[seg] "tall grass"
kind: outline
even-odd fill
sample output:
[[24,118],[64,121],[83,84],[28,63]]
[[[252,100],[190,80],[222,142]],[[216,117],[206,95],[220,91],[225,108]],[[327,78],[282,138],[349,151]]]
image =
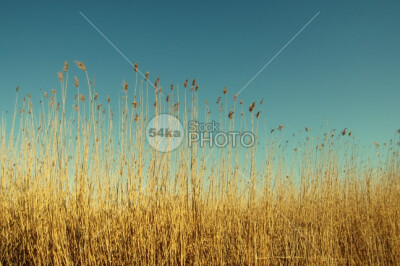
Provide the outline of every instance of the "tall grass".
[[[305,139],[291,148],[280,135],[286,128],[280,125],[273,133],[259,127],[261,116],[257,108],[263,101],[247,105],[226,89],[209,99],[210,104],[198,103],[200,90],[196,81],[165,89],[150,82],[148,72],[143,79],[135,68],[135,85],[131,87],[123,82],[118,112],[114,113],[111,99],[97,93],[82,62],[76,64],[86,76],[87,85],[81,88],[77,77],[74,86],[68,84],[68,65],[59,73],[60,89],[43,93],[38,107],[28,95],[22,99],[18,94],[13,117],[2,121],[0,133],[0,263],[5,264],[124,264],[307,264],[400,264],[400,179],[399,148],[396,138],[385,146],[376,148],[377,157],[365,161],[350,132],[335,132],[328,130],[320,138],[314,138],[307,127]],[[167,113],[177,116],[185,126],[191,120],[211,121],[216,116],[223,130],[255,131],[262,144],[249,148],[202,148],[197,144],[191,147],[184,143],[172,153],[159,153],[148,146],[145,139],[145,126],[152,115]],[[74,90],[76,95],[71,108],[68,90]],[[216,100],[219,110],[216,115],[209,113]]]

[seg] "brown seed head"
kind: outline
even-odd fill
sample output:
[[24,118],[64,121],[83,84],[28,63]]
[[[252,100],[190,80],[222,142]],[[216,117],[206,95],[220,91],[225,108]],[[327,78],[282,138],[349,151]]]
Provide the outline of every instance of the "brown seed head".
[[283,125],[279,125],[278,128],[279,131],[281,131],[284,126]]
[[57,72],[57,75],[61,83],[63,83],[63,73],[61,72]]
[[95,93],[94,100],[96,101],[98,98],[98,93]]
[[238,102],[242,105],[243,104],[243,100],[241,100]]
[[110,103],[110,97],[108,95],[107,99],[107,103]]
[[188,83],[188,79],[187,78],[184,84],[185,89],[186,88]]
[[84,102],[85,101],[85,97],[82,93],[80,96],[81,101]]
[[256,118],[259,118],[260,112],[259,110],[256,115]]
[[166,102],[170,101],[169,100],[169,93],[166,98]]
[[227,95],[227,88],[226,85],[223,91],[224,95]]
[[347,128],[346,128],[342,131],[341,135],[342,133],[342,136],[346,135],[347,131]]
[[73,61],[76,63],[77,67],[84,71],[86,71],[86,67],[85,66],[82,62],[78,61]]
[[381,145],[377,142],[374,142],[375,146],[378,147]]
[[53,89],[51,90],[53,95],[56,95],[56,91]]
[[219,104],[221,99],[221,97],[218,98],[216,103]]
[[174,112],[178,111],[179,107],[179,100],[176,104],[174,104],[173,112],[174,110]]
[[233,99],[236,103],[237,97],[238,96],[237,93],[235,93]]
[[127,84],[125,80],[123,80],[123,87],[126,92],[128,89],[128,82]]
[[75,75],[74,77],[75,81],[74,85],[75,87],[79,87],[79,81],[77,77]]
[[174,88],[174,85],[172,83],[171,85],[171,90],[175,89]]
[[198,86],[199,88],[198,84],[196,84],[195,91],[198,91]]
[[16,92],[20,91],[19,90],[19,86],[16,87]]
[[194,78],[192,82],[192,85],[195,86],[196,84],[196,79]]
[[145,75],[145,80],[148,80],[149,74],[148,70]]
[[228,116],[230,120],[231,119],[232,119],[234,113],[233,111],[229,112]]
[[138,68],[138,62],[136,62],[134,66],[134,72],[137,72]]
[[252,112],[255,107],[256,103],[254,102],[250,105],[249,110],[249,112]]
[[63,70],[64,72],[68,72],[68,63],[66,60],[64,64],[64,69]]

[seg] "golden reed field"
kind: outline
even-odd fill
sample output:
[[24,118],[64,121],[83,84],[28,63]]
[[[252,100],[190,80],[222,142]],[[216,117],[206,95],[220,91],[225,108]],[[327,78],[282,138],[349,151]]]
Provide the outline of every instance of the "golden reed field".
[[[347,129],[327,129],[318,137],[307,127],[302,134],[292,135],[286,125],[276,125],[267,129],[259,110],[262,100],[246,103],[226,88],[208,98],[208,102],[199,102],[200,89],[196,80],[184,82],[183,86],[159,87],[160,78],[152,86],[150,74],[138,75],[138,65],[134,70],[134,84],[123,83],[120,99],[111,99],[106,95],[98,95],[83,63],[76,62],[77,66],[69,71],[67,61],[62,72],[57,72],[61,87],[30,97],[17,88],[15,110],[2,119],[0,131],[0,264],[5,265],[271,265],[322,265],[400,265],[400,185],[399,132],[394,132],[392,141],[374,144],[369,157],[358,146],[353,134]],[[184,143],[171,153],[159,153],[148,146],[145,137],[146,125],[151,117],[162,112],[177,116],[184,125],[193,120],[211,121],[214,116],[225,130],[252,131],[261,143],[252,147],[200,148],[198,143],[190,147]],[[75,100],[68,97],[69,93],[76,94]]]

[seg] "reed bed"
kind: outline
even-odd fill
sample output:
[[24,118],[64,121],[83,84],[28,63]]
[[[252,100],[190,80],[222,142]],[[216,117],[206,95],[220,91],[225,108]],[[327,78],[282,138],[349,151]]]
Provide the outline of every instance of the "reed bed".
[[[335,131],[328,129],[318,138],[306,127],[303,137],[296,136],[288,144],[283,134],[287,127],[279,124],[272,130],[261,127],[260,101],[246,104],[226,87],[204,103],[199,103],[199,83],[186,79],[182,87],[172,85],[166,89],[160,87],[160,77],[153,84],[149,71],[144,76],[136,63],[134,70],[134,86],[123,81],[117,112],[113,107],[113,99],[97,93],[84,64],[77,61],[72,85],[68,84],[70,70],[67,61],[59,74],[60,89],[41,93],[40,104],[34,104],[31,95],[21,96],[22,90],[18,89],[13,117],[2,120],[0,131],[0,263],[4,265],[22,264],[27,265],[130,265],[180,265],[309,264],[350,265],[373,264],[400,264],[400,170],[398,134],[385,145],[377,145],[371,157],[364,156],[349,130]],[[178,117],[185,126],[191,120],[211,121],[215,118],[224,130],[253,131],[261,143],[250,148],[203,148],[196,144],[190,147],[184,143],[171,153],[161,153],[151,149],[145,139],[146,124],[151,117],[165,112]],[[76,95],[75,100],[67,99],[71,89]],[[81,83],[76,75],[87,77]],[[210,112],[216,104],[218,109],[215,114]]]

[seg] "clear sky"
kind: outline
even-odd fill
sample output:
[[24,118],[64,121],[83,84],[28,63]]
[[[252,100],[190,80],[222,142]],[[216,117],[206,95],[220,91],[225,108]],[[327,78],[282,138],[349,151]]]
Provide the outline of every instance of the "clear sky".
[[152,77],[160,75],[162,87],[167,88],[172,83],[182,85],[186,78],[196,78],[199,84],[200,103],[207,99],[214,103],[226,85],[231,97],[296,34],[315,14],[320,13],[239,96],[247,104],[264,97],[264,103],[261,107],[261,118],[267,122],[267,128],[276,127],[280,124],[289,126],[290,132],[297,132],[307,126],[317,130],[328,121],[330,127],[339,129],[350,128],[362,144],[388,141],[400,127],[400,1],[303,1],[104,1],[0,1],[0,112],[12,111],[15,97],[15,89],[18,85],[23,94],[39,95],[41,88],[48,91],[52,88],[60,88],[56,73],[62,70],[64,60],[68,60],[72,69],[74,59],[85,62],[91,77],[95,76],[97,90],[103,99],[109,94],[113,100],[120,96],[122,79],[133,82],[132,67],[80,15],[81,10],[132,62],[138,61],[142,72],[149,70]]

